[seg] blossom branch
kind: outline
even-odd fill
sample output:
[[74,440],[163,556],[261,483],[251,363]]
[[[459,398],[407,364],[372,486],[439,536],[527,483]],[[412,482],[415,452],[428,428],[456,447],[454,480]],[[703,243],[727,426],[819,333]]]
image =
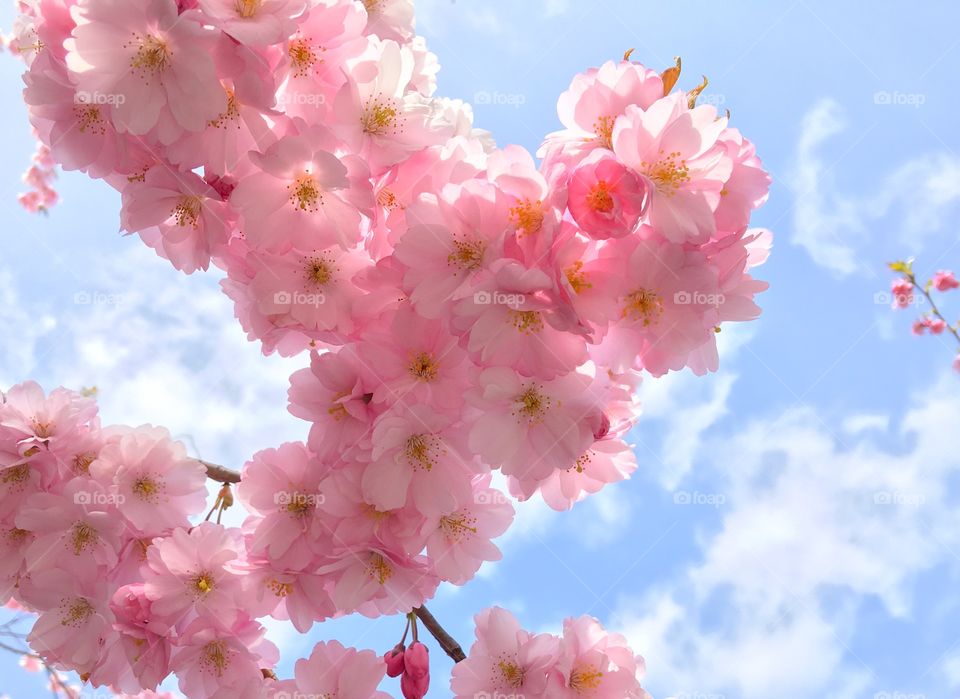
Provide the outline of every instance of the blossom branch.
[[437,641],[446,654],[457,663],[466,659],[466,656],[458,642],[442,627],[438,621],[424,605],[412,610],[419,620]]
[[960,336],[956,327],[950,324],[940,310],[929,291],[928,286],[919,284],[913,272],[910,271],[905,274],[905,278],[913,285],[913,287],[921,292],[930,305],[932,314],[945,323],[946,327],[955,338],[960,345]]

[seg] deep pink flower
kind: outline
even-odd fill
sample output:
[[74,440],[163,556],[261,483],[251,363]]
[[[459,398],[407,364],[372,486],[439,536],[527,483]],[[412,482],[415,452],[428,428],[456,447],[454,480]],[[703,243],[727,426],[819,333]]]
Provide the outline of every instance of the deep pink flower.
[[954,273],[951,271],[938,271],[933,275],[932,282],[933,287],[938,291],[943,292],[954,289],[960,288],[960,282],[954,277]]
[[572,216],[587,234],[598,239],[623,237],[633,232],[649,203],[647,181],[640,178],[607,153],[598,151],[582,162],[572,174],[568,184],[568,207]]

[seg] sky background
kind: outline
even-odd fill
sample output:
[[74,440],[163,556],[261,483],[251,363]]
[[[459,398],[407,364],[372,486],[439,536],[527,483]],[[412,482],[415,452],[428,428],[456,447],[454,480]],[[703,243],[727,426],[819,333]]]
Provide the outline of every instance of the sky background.
[[[475,103],[476,125],[493,131],[500,146],[515,142],[535,151],[543,135],[558,127],[554,104],[574,73],[634,50],[633,58],[660,70],[682,55],[686,89],[709,77],[703,98],[731,111],[733,124],[753,141],[774,179],[769,202],[753,221],[776,232],[774,254],[758,275],[771,282],[760,321],[723,331],[720,372],[701,380],[686,372],[644,384],[645,412],[631,436],[641,465],[636,476],[561,515],[528,503],[501,544],[506,558],[461,590],[445,587],[430,607],[465,648],[472,642],[472,614],[493,603],[509,607],[529,629],[557,631],[563,618],[588,613],[627,636],[648,662],[647,688],[659,699],[937,699],[960,697],[960,457],[960,377],[948,368],[956,349],[944,338],[915,338],[908,332],[913,313],[889,310],[887,260],[914,255],[921,273],[960,265],[960,147],[956,123],[960,6],[950,1],[850,3],[823,0],[655,3],[638,0],[419,0],[419,27],[442,62],[439,93]],[[119,196],[107,185],[66,173],[58,183],[64,201],[46,217],[26,214],[14,202],[33,147],[19,94],[21,63],[1,59],[0,211],[7,222],[0,229],[0,388],[32,377],[48,388],[98,386],[104,423],[165,424],[199,457],[239,467],[254,451],[306,435],[308,426],[285,413],[287,376],[308,359],[265,358],[244,337],[217,285],[217,274],[182,276],[135,239],[118,235]],[[318,625],[304,638],[283,624],[271,624],[271,636],[283,648],[282,676],[321,639],[385,651],[400,638],[403,620],[357,618]],[[18,699],[44,696],[42,678],[19,671],[14,657],[0,654],[0,693]],[[446,698],[446,658],[434,648],[435,687],[429,697]],[[944,303],[951,321],[960,315],[960,291]],[[0,26],[11,26],[13,10],[0,10]]]

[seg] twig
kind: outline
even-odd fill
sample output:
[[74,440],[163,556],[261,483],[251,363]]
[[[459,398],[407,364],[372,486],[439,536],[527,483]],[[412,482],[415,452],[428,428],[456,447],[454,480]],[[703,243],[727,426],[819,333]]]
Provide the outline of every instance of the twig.
[[413,610],[414,613],[424,626],[433,636],[447,655],[456,662],[460,662],[467,659],[459,643],[451,636],[446,631],[432,614],[424,605]]
[[201,460],[197,460],[206,467],[208,478],[224,484],[235,484],[240,482],[241,478],[240,473],[231,469],[215,464]]
[[919,290],[930,304],[933,314],[945,323],[946,327],[960,344],[960,334],[957,329],[948,322],[937,306],[932,296],[927,289],[925,285],[920,285],[912,272],[907,272],[906,277],[917,290]]

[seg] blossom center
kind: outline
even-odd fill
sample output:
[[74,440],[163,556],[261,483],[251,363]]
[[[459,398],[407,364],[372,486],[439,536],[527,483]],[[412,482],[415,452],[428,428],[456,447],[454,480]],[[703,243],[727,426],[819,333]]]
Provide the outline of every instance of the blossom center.
[[172,57],[172,52],[164,40],[151,34],[137,40],[137,49],[130,63],[131,67],[144,73],[158,74],[163,72],[168,66]]
[[681,187],[691,179],[686,160],[681,158],[681,153],[677,150],[665,155],[662,149],[659,154],[660,158],[654,163],[643,162],[641,166],[654,183],[660,193],[670,196],[674,195]]
[[600,145],[608,149],[612,150],[612,135],[616,119],[614,116],[600,116],[593,126],[594,132]]
[[30,469],[28,463],[23,463],[5,469],[0,479],[5,484],[10,484],[19,485],[25,483],[29,477]]
[[139,499],[147,501],[154,500],[161,489],[159,483],[148,476],[143,476],[135,481],[132,487],[132,491]]
[[225,111],[217,117],[209,121],[208,125],[213,128],[223,128],[231,122],[237,122],[236,128],[240,129],[239,116],[240,118],[239,105],[236,96],[233,90],[226,88],[225,93],[227,101],[227,105]]
[[509,320],[519,332],[526,334],[533,334],[542,330],[544,326],[542,318],[539,312],[535,311],[518,311],[511,309],[508,313]]
[[371,578],[377,581],[380,585],[384,585],[393,575],[393,568],[383,555],[374,552],[368,565],[368,573]]
[[193,228],[198,227],[202,206],[202,201],[200,196],[185,195],[180,198],[172,213],[178,227],[184,227],[189,226]]
[[392,103],[381,97],[377,97],[367,104],[362,114],[361,121],[364,132],[368,134],[382,136],[392,130],[397,131],[399,111]]
[[322,202],[322,195],[316,179],[308,171],[295,180],[294,183],[287,186],[291,191],[290,200],[294,207],[302,211],[313,212],[317,211],[319,206]]
[[267,586],[274,594],[276,596],[281,598],[289,596],[293,591],[293,585],[290,583],[282,583],[272,578],[267,584]]
[[290,58],[293,70],[294,77],[305,77],[319,60],[317,54],[314,50],[311,43],[306,38],[298,37],[291,41],[288,48],[288,54]]
[[208,642],[203,648],[200,659],[200,663],[205,669],[213,671],[217,677],[221,677],[228,666],[230,661],[229,654],[229,650],[225,641],[221,640]]
[[96,543],[99,537],[97,530],[87,523],[80,521],[75,523],[71,529],[70,538],[71,547],[75,555],[79,555],[86,551]]
[[207,572],[203,572],[195,576],[191,581],[191,586],[196,593],[200,596],[203,596],[214,590],[215,582],[211,574]]
[[475,271],[481,267],[483,258],[485,251],[485,245],[482,241],[476,240],[459,240],[455,239],[453,242],[453,250],[448,256],[448,263],[453,265],[465,271]]
[[610,184],[603,180],[599,180],[591,189],[587,197],[588,206],[596,212],[601,213],[610,213],[614,208],[614,201],[611,192]]
[[439,526],[447,539],[454,542],[458,542],[473,535],[477,534],[476,518],[472,517],[465,513],[457,513],[441,517]]
[[510,660],[500,660],[497,664],[502,679],[508,687],[519,688],[523,686],[525,679],[525,671],[516,661]]
[[88,600],[81,598],[75,598],[61,604],[61,625],[75,628],[81,626],[86,623],[93,614],[95,610]]
[[437,378],[439,368],[432,355],[426,352],[421,352],[414,357],[409,366],[410,373],[417,379],[425,382],[429,382]]
[[330,261],[322,257],[316,257],[308,260],[305,268],[307,280],[311,283],[317,286],[323,286],[327,284],[332,280],[335,269]]
[[422,469],[430,472],[437,462],[441,451],[439,440],[434,434],[413,434],[407,440],[404,447],[404,451],[408,464],[416,470]]
[[626,296],[622,317],[642,321],[643,326],[648,326],[652,323],[656,323],[663,312],[663,303],[661,297],[656,293],[647,289],[639,289]]
[[578,260],[564,270],[567,280],[574,292],[578,294],[592,286],[587,277],[586,273],[582,271],[584,263]]
[[592,666],[588,665],[576,668],[571,673],[569,681],[569,687],[579,692],[590,689],[596,689],[600,687],[602,681],[603,673]]
[[98,105],[84,104],[74,105],[74,113],[78,123],[78,130],[82,133],[89,131],[98,135],[104,135],[106,132],[106,123]]
[[73,460],[73,469],[75,473],[83,475],[89,475],[89,467],[96,458],[96,455],[89,453],[82,453],[76,455]]
[[256,15],[262,4],[262,0],[236,0],[236,12],[243,18],[250,18]]
[[542,227],[544,219],[544,214],[541,200],[532,201],[529,199],[525,199],[521,202],[510,209],[510,218],[515,224],[517,229],[529,235],[540,231]]
[[531,423],[535,423],[542,420],[551,406],[552,400],[547,396],[542,393],[539,386],[534,385],[524,389],[520,394],[516,396],[513,400],[515,407],[512,414],[526,419]]
[[399,207],[399,203],[395,193],[388,188],[382,188],[377,194],[376,199],[378,204],[388,210],[392,210]]

